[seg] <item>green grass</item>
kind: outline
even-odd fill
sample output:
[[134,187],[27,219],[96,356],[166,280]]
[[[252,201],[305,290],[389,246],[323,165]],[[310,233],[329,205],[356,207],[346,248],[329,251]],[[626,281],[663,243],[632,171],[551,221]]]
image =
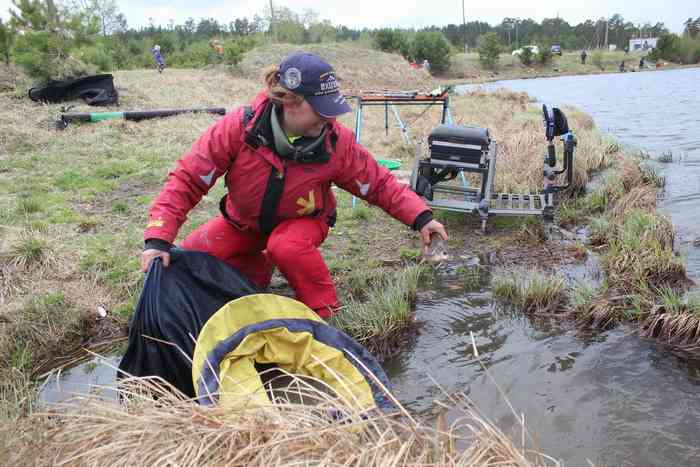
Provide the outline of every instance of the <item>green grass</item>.
[[31,230],[22,230],[17,237],[12,243],[7,253],[4,262],[22,269],[27,269],[36,266],[50,266],[54,261],[53,253],[46,237],[41,233]]
[[405,269],[391,272],[369,283],[362,301],[351,297],[340,313],[332,318],[331,323],[354,338],[365,346],[371,351],[381,356],[385,356],[398,350],[394,347],[397,339],[401,337],[400,331],[406,328],[412,320],[412,309],[416,294],[420,277],[423,271],[424,266],[411,266]]
[[557,224],[565,227],[569,227],[579,225],[587,218],[589,211],[587,207],[580,198],[576,197],[577,198],[567,198],[561,201],[555,212],[555,220]]
[[622,51],[590,51],[585,65],[580,62],[580,50],[575,51],[564,51],[562,56],[554,55],[552,62],[545,65],[534,64],[528,67],[522,64],[518,57],[514,56],[509,52],[501,53],[496,71],[482,69],[478,59],[478,53],[472,52],[467,54],[459,53],[452,56],[451,61],[451,66],[446,75],[447,78],[474,81],[501,79],[529,78],[543,76],[594,74],[604,72],[619,72],[618,67],[621,61],[626,60],[626,70],[638,69],[640,54],[634,52],[627,54]]
[[40,200],[35,197],[30,195],[26,195],[21,197],[18,201],[17,206],[17,213],[21,215],[30,215],[42,211],[42,206]]
[[493,280],[492,294],[497,301],[528,314],[554,313],[559,311],[563,311],[568,300],[566,287],[564,279],[558,276],[546,275],[539,272],[524,271],[502,275],[497,275]]

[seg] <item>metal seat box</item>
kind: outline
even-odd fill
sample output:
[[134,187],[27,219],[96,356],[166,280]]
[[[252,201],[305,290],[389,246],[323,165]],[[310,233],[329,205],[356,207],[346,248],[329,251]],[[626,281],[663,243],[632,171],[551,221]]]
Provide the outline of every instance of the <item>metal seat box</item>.
[[430,154],[430,158],[439,160],[450,161],[457,163],[475,165],[483,165],[491,141],[488,129],[474,126],[469,126],[449,124],[442,124],[433,129],[428,138]]

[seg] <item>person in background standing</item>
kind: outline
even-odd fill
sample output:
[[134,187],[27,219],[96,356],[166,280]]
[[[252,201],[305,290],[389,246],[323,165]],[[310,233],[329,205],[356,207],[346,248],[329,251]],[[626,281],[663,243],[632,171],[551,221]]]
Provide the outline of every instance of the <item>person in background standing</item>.
[[156,63],[156,67],[157,67],[159,73],[163,73],[162,72],[165,67],[164,59],[163,58],[160,51],[160,46],[157,44],[155,44],[152,49],[152,54]]

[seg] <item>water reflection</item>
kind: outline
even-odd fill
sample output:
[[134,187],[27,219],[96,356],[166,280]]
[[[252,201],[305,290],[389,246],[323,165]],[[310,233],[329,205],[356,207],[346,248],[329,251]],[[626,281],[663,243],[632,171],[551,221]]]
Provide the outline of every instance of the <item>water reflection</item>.
[[[454,392],[468,393],[483,413],[505,430],[519,436],[519,421],[510,410],[500,391],[504,393],[515,408],[525,416],[528,427],[539,438],[542,451],[566,461],[566,465],[586,465],[587,458],[601,465],[698,465],[700,453],[696,445],[700,428],[700,393],[696,376],[700,365],[673,356],[636,336],[627,328],[592,336],[578,335],[573,326],[535,326],[526,318],[496,310],[480,296],[476,301],[469,296],[438,298],[439,293],[432,291],[419,298],[417,316],[424,324],[410,351],[385,365],[400,399],[410,409],[429,418],[433,415],[432,402]],[[472,333],[482,362],[474,358],[471,337]],[[498,383],[497,388],[485,372],[482,363]]]

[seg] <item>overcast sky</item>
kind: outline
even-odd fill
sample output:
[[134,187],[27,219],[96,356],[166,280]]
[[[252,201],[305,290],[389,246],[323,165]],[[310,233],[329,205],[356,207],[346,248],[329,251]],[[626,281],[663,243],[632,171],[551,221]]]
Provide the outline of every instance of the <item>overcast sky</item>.
[[[538,22],[545,18],[560,17],[573,25],[585,20],[611,16],[616,13],[621,14],[625,20],[640,23],[661,21],[673,32],[680,33],[683,29],[683,23],[689,16],[700,17],[700,4],[695,0],[599,0],[577,1],[545,0],[493,0],[476,2],[465,0],[466,15],[467,21],[477,20],[496,25],[505,17],[531,18]],[[283,5],[298,13],[309,8],[319,13],[320,19],[329,19],[333,24],[359,28],[364,27],[418,27],[462,22],[462,0],[350,0],[344,1],[324,0],[273,0],[274,5]],[[179,25],[189,17],[199,18],[212,17],[225,24],[238,17],[252,18],[254,14],[261,14],[269,0],[200,0],[196,1],[174,0],[117,0],[118,9],[124,13],[130,26],[136,27],[148,25],[148,18],[153,18],[157,24],[167,25],[171,18]],[[6,19],[11,0],[0,0],[0,16]]]

